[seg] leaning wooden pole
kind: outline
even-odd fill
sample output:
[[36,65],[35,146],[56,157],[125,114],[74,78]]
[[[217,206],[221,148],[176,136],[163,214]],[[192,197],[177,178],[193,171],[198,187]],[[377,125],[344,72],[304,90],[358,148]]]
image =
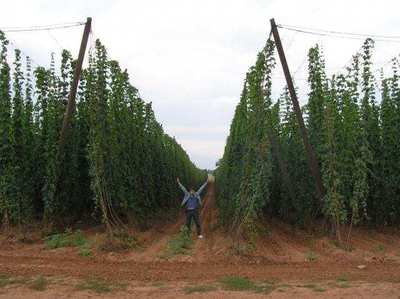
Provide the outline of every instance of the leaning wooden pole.
[[311,173],[314,178],[316,187],[316,195],[318,199],[322,200],[324,193],[324,189],[322,181],[320,169],[317,160],[315,152],[309,140],[308,135],[296,93],[283,48],[280,38],[277,26],[274,19],[270,20],[271,25],[271,29],[279,56],[285,77],[290,96],[293,104],[294,110],[299,126],[305,148],[307,155],[308,163]]
[[81,43],[79,53],[74,72],[73,79],[68,99],[66,110],[64,115],[63,122],[60,134],[58,153],[59,158],[63,159],[65,146],[68,136],[70,126],[70,122],[76,106],[76,95],[79,82],[81,74],[84,57],[86,50],[88,40],[91,29],[91,23],[92,19],[88,16],[85,26]]
[[81,74],[83,62],[91,29],[92,18],[88,17],[84,28],[83,35],[77,60],[74,71],[73,78],[66,108],[61,129],[57,155],[57,160],[56,185],[56,193],[59,192],[59,189],[62,177],[64,160],[65,160],[65,150],[71,125],[71,119],[75,110],[76,104],[76,95]]

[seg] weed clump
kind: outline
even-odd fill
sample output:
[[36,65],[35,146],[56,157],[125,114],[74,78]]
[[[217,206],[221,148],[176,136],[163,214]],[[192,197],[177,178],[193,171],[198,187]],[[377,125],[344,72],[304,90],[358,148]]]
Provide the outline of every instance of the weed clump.
[[80,290],[87,290],[92,291],[99,294],[113,292],[111,291],[116,291],[125,290],[128,284],[124,283],[114,283],[106,281],[102,279],[94,278],[88,278],[77,285],[76,288]]
[[197,293],[201,293],[213,291],[217,290],[217,287],[212,285],[197,285],[195,286],[188,286],[184,288],[184,292],[187,294]]
[[186,226],[183,226],[178,234],[176,235],[171,239],[169,241],[166,248],[165,252],[162,257],[167,258],[175,255],[182,254],[187,254],[190,249],[191,249],[193,242],[190,232]]
[[45,277],[41,276],[39,276],[30,283],[29,288],[33,290],[40,291],[44,291],[46,290],[49,283],[47,279]]
[[305,259],[307,262],[313,262],[318,260],[318,258],[317,254],[312,251],[308,251],[306,254]]
[[257,283],[245,277],[233,276],[226,276],[220,280],[220,282],[223,286],[224,289],[232,291],[252,291],[258,293],[263,293],[267,294],[274,290],[275,289],[275,285],[271,283],[267,282],[263,283]]
[[98,246],[99,249],[103,251],[120,251],[133,249],[138,248],[140,247],[137,239],[126,231],[124,230],[117,230],[113,232],[113,234],[112,238],[108,238],[103,240]]
[[80,230],[78,230],[74,232],[69,229],[64,232],[65,233],[54,234],[49,236],[45,238],[45,245],[47,249],[53,249],[65,247],[80,247],[86,245],[87,245],[87,241],[83,234]]

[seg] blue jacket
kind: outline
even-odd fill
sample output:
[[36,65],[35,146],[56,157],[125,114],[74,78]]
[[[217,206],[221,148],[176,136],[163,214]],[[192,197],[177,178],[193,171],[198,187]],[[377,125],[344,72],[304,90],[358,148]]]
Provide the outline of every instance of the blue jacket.
[[[179,186],[182,190],[184,193],[184,197],[182,201],[181,206],[184,206],[187,202],[191,194],[186,189],[180,182],[178,182]],[[200,195],[202,191],[203,191],[206,186],[208,182],[207,180],[198,190],[198,191],[194,193],[195,197],[197,197],[200,205],[202,204]]]

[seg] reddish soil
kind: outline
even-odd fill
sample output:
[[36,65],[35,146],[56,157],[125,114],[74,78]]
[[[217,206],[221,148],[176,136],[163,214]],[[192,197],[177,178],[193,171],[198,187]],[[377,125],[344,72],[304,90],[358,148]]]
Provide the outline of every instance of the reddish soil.
[[[52,283],[45,292],[37,292],[23,286],[7,286],[2,288],[0,283],[0,298],[62,298],[89,298],[100,295],[87,291],[78,291],[73,287],[74,283],[92,277],[112,282],[127,282],[127,290],[101,295],[101,297],[126,298],[177,298],[181,296],[192,298],[264,298],[266,294],[257,294],[253,292],[234,292],[218,289],[211,292],[187,294],[182,290],[186,285],[212,284],[226,276],[239,276],[246,277],[254,281],[273,281],[277,287],[268,295],[277,298],[288,298],[294,295],[300,298],[316,297],[321,298],[400,298],[400,231],[381,231],[362,229],[354,229],[351,245],[353,250],[349,252],[335,246],[329,238],[314,236],[281,223],[271,221],[257,242],[256,250],[246,254],[236,255],[233,249],[233,241],[217,226],[217,212],[215,205],[213,184],[211,184],[204,199],[204,205],[201,215],[205,239],[195,239],[193,248],[188,254],[175,256],[167,260],[162,258],[169,239],[178,232],[184,221],[183,214],[175,223],[157,226],[149,231],[136,233],[143,249],[108,253],[96,250],[92,258],[78,256],[78,248],[63,248],[48,250],[40,240],[31,244],[25,244],[0,237],[0,274],[16,277],[33,277],[41,275],[52,280],[63,279],[64,283],[60,284]],[[95,243],[102,235],[92,230],[86,230],[85,235]],[[318,291],[302,286],[312,282],[322,286],[325,291]],[[338,287],[335,283],[340,276],[350,283],[345,287]]]

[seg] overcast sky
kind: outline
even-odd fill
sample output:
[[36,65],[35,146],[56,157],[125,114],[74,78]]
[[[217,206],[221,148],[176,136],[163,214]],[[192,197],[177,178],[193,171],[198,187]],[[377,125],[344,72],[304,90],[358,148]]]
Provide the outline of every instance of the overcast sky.
[[[152,102],[157,117],[168,134],[176,137],[199,167],[211,169],[222,155],[234,109],[238,101],[246,71],[254,63],[258,51],[263,47],[270,31],[269,20],[273,16],[278,24],[302,26],[331,30],[372,34],[400,35],[400,0],[374,1],[341,1],[239,0],[132,0],[128,1],[40,0],[6,0],[1,3],[0,18],[0,27],[43,25],[84,20],[90,15],[93,19],[94,36],[100,38],[107,47],[110,57],[119,61],[121,66],[128,69],[132,84],[137,87],[145,100]],[[306,78],[307,63],[305,59],[308,48],[318,42],[323,46],[329,74],[338,72],[361,46],[363,41],[313,36],[282,30],[281,34],[290,68],[296,80],[300,98],[303,103],[307,92]],[[60,48],[65,47],[77,55],[82,27],[47,32],[21,33],[7,34],[15,46],[19,47],[39,65],[48,65],[51,51],[60,54]],[[400,53],[400,43],[381,43],[377,42],[375,59],[377,67],[383,65],[391,58]],[[279,68],[274,72],[273,93],[277,97],[283,86],[283,76]]]

